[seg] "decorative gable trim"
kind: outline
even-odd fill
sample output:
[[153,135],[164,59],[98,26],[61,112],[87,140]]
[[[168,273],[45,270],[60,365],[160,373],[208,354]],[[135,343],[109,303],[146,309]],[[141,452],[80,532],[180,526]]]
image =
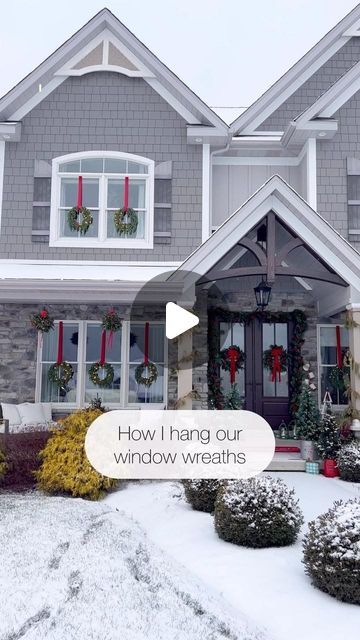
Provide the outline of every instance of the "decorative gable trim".
[[360,23],[360,3],[346,16],[288,71],[241,115],[230,125],[230,129],[233,134],[241,133],[243,135],[253,134],[256,129],[301,86],[328,60],[350,40],[353,35],[348,35],[354,27],[357,33]]

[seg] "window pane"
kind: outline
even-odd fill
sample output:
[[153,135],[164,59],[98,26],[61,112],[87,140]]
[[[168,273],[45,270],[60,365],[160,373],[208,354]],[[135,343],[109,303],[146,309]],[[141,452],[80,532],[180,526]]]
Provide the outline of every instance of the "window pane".
[[[98,361],[100,358],[102,329],[100,323],[96,324],[88,323],[87,328],[86,355],[86,362],[91,363]],[[106,361],[109,362],[121,363],[121,330],[113,334],[111,338],[109,332],[107,332],[106,349]]]
[[[325,395],[326,391],[329,391],[333,404],[338,405],[348,405],[348,399],[346,395],[346,388],[344,383],[335,384],[336,376],[334,376],[335,367],[321,367],[320,374],[321,403]],[[348,377],[349,372],[345,373]]]
[[142,173],[140,174],[148,173],[148,166],[146,165],[129,161],[128,164],[128,173]]
[[[78,178],[61,178],[61,187],[60,206],[71,208],[77,205]],[[97,208],[99,207],[99,181],[96,179],[85,179],[83,182],[83,206],[90,208],[92,207]]]
[[[149,334],[149,360],[155,363],[164,362],[164,326],[150,323]],[[144,359],[145,324],[131,323],[130,336],[130,354],[129,361],[141,363]]]
[[120,400],[121,372],[121,366],[113,364],[114,374],[114,378],[110,387],[106,388],[100,388],[92,383],[89,376],[90,363],[86,367],[86,379],[85,402],[89,402],[97,396],[101,397],[103,403],[114,403],[119,404]]
[[91,211],[93,219],[93,222],[90,226],[85,234],[80,234],[80,232],[70,229],[68,221],[68,213],[69,209],[60,211],[60,236],[68,238],[98,238],[98,227],[99,211]]
[[[78,356],[78,333],[79,329],[77,323],[63,323],[63,356],[65,360],[71,363],[77,362]],[[52,363],[56,362],[57,356],[58,334],[58,324],[56,324],[55,329],[43,335],[42,361]]]
[[74,161],[60,164],[59,167],[59,172],[78,173],[80,170],[80,160],[76,161]]
[[105,158],[105,173],[126,173],[126,160],[121,159],[109,158]]
[[[107,208],[111,208],[118,209],[124,207],[124,178],[120,179],[108,179],[108,201]],[[129,180],[129,207],[136,209],[145,209],[145,181],[141,180]]]
[[[275,345],[283,347],[284,351],[288,349],[288,328],[287,323],[263,323],[262,327],[263,333],[263,354]],[[279,374],[277,374],[275,382],[272,378],[272,371],[263,364],[263,395],[266,397],[288,397],[288,371],[281,371],[279,380]]]
[[348,200],[360,200],[360,176],[354,175],[352,176],[348,176]]
[[138,385],[135,379],[135,375],[136,365],[130,365],[129,370],[129,386],[128,403],[164,403],[164,367],[161,365],[157,365],[158,375],[157,380],[149,387],[142,385]]
[[103,173],[103,158],[88,158],[90,159],[85,159],[81,160],[81,164],[80,171],[86,173]]
[[[121,238],[128,239],[132,238],[143,239],[145,236],[145,212],[136,212],[138,222],[136,232],[132,234],[119,234],[115,227],[114,220],[114,211],[109,211],[107,218],[107,238]],[[129,218],[125,218],[123,222],[129,222]]]
[[48,372],[51,364],[43,364],[42,367],[41,390],[41,401],[57,403],[76,403],[77,368],[78,365],[72,364],[74,371],[74,375],[65,388],[58,389],[60,388],[58,386],[51,383],[48,378]]
[[[245,350],[244,343],[244,325],[237,323],[230,323],[220,322],[220,350],[225,349],[232,345],[238,346],[241,350]],[[220,372],[221,384],[224,395],[226,395],[231,390],[230,373],[220,368]],[[245,394],[245,369],[239,370],[241,371],[236,372],[235,381],[239,388],[240,394],[243,398]]]

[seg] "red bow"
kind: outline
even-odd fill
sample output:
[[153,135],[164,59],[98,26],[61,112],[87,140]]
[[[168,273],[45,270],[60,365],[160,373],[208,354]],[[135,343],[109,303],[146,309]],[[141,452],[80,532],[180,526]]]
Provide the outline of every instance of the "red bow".
[[231,384],[235,384],[236,368],[238,353],[237,349],[233,348],[230,347],[227,352],[230,363],[230,380]]
[[278,375],[278,381],[281,382],[281,368],[282,370],[281,361],[281,357],[283,352],[283,348],[280,346],[281,347],[274,346],[271,350],[272,366],[271,377],[271,381],[275,383],[277,375]]

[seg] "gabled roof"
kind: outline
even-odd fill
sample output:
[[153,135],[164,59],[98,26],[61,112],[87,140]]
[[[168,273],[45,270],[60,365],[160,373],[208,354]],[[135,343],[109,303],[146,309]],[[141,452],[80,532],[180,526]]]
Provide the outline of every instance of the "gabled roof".
[[141,76],[175,109],[181,114],[188,123],[196,125],[211,125],[226,134],[228,127],[213,111],[151,52],[141,41],[105,7],[10,91],[0,99],[0,120],[19,120],[58,86],[70,75],[78,75],[101,69],[115,71],[132,76]]
[[253,133],[258,127],[331,57],[353,37],[360,35],[360,3],[348,14],[329,32],[308,52],[242,114],[229,126],[232,133],[245,135]]
[[360,291],[360,253],[355,249],[319,214],[304,200],[279,176],[275,174],[238,209],[197,249],[188,257],[170,279],[179,280],[183,279],[186,272],[184,289],[193,285],[195,280],[204,275],[229,251],[257,225],[271,210],[311,249],[332,269],[359,293]]

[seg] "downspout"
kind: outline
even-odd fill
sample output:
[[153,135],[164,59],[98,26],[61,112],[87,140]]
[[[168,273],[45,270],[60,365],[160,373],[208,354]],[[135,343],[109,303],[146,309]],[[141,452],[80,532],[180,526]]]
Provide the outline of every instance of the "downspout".
[[[225,147],[218,149],[215,150],[210,153],[210,213],[212,217],[212,175],[213,163],[212,161],[214,156],[222,153],[226,153],[229,149],[232,141],[233,135],[232,137],[232,132],[229,131],[228,136],[228,141]],[[210,233],[211,231],[212,225],[210,225]]]

